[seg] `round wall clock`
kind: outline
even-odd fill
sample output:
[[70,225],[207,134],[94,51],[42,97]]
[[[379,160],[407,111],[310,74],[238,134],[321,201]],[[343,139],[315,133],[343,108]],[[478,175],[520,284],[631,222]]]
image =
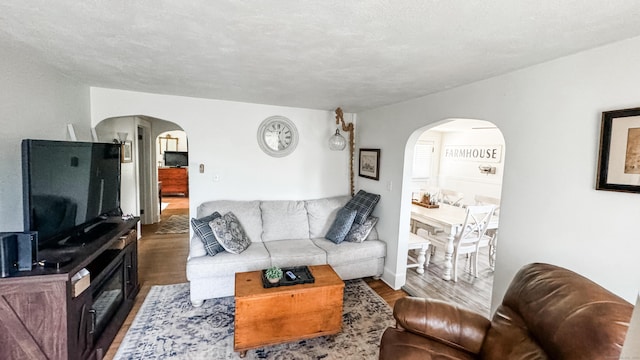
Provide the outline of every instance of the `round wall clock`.
[[282,116],[273,116],[266,119],[260,124],[257,135],[258,144],[264,152],[273,157],[283,157],[293,152],[297,146],[298,140],[298,131],[294,124],[288,119]]

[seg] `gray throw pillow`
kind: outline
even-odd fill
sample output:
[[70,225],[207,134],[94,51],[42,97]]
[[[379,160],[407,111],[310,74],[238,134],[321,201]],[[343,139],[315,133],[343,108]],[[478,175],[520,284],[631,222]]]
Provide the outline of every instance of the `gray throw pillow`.
[[237,218],[232,212],[228,212],[221,217],[213,220],[209,224],[213,232],[216,239],[226,251],[235,254],[240,254],[251,245],[251,241],[245,232]]
[[376,194],[368,193],[361,189],[353,198],[348,201],[345,207],[357,211],[355,222],[359,224],[363,224],[372,212],[375,207],[379,201],[380,195]]
[[354,222],[349,232],[344,240],[350,242],[355,242],[360,243],[366,240],[373,228],[376,224],[379,218],[370,216],[363,224],[359,224]]
[[214,220],[222,216],[217,212],[213,212],[212,214],[198,219],[194,218],[191,219],[191,222],[194,232],[200,239],[203,242],[206,253],[210,256],[213,256],[220,252],[224,252],[225,250],[219,243],[216,239],[210,226],[209,227],[209,223]]
[[356,210],[350,209],[343,207],[338,212],[335,219],[325,237],[327,239],[337,244],[341,243],[345,238],[351,228],[355,218],[356,214]]

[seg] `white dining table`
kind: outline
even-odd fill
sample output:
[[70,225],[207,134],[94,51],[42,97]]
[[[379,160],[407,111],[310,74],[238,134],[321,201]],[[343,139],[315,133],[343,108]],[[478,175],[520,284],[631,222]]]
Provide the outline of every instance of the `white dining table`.
[[[466,216],[466,208],[453,206],[445,204],[439,204],[439,208],[428,208],[418,205],[412,204],[411,217],[411,232],[415,233],[418,226],[416,222],[428,225],[439,230],[444,231],[447,235],[447,243],[439,244],[433,240],[437,238],[430,238],[432,245],[443,245],[445,252],[445,258],[444,271],[441,278],[448,281],[452,279],[452,256],[454,249],[454,240],[456,235],[462,226]],[[494,216],[488,226],[488,229],[497,229],[499,221],[498,216]]]

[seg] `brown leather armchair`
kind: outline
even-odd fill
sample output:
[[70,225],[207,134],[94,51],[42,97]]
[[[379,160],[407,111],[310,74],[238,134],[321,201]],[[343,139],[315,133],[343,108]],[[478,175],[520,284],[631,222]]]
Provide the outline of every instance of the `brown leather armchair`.
[[524,266],[515,276],[491,321],[481,315],[445,302],[429,299],[408,297],[398,300],[393,308],[397,326],[388,328],[382,336],[379,359],[499,359],[503,360],[532,359],[562,359],[577,360],[618,359],[634,306],[591,281],[569,270],[547,264],[535,263]]

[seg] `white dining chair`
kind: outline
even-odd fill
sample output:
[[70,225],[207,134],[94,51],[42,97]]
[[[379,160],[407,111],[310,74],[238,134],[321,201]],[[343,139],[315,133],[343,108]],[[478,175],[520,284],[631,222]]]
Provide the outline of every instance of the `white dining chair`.
[[460,192],[452,190],[446,189],[440,189],[438,196],[438,202],[446,204],[455,206],[462,207],[463,205],[464,194]]
[[[452,255],[453,267],[453,281],[457,281],[459,259],[461,255],[469,254],[471,262],[471,270],[474,277],[478,277],[478,255],[480,248],[488,246],[490,239],[486,234],[487,227],[493,215],[495,206],[490,205],[477,206],[467,206],[465,219],[463,224],[454,237],[454,251]],[[432,244],[442,244],[447,242],[446,233],[433,235],[421,234],[422,236],[427,235]]]
[[494,205],[495,209],[494,214],[498,214],[500,206],[500,201],[502,201],[498,198],[482,195],[475,195],[474,198],[474,205]]
[[[489,264],[492,270],[495,269],[496,249],[498,237],[498,228],[490,228],[492,229],[487,229],[486,234],[490,239],[489,244]],[[474,199],[475,201],[475,205],[495,205],[494,215],[499,215],[500,205],[500,199],[498,198],[482,195],[475,195]]]

